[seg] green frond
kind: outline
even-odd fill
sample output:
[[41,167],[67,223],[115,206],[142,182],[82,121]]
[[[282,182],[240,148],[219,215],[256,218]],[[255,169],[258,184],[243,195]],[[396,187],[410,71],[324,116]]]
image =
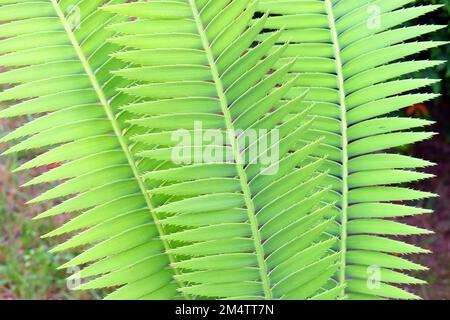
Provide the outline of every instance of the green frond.
[[[434,197],[434,194],[404,188],[404,184],[433,177],[415,170],[433,165],[426,161],[396,154],[388,150],[430,138],[432,133],[422,132],[422,128],[431,125],[430,121],[398,117],[391,114],[411,105],[433,99],[437,95],[416,91],[420,88],[429,86],[438,81],[433,79],[409,79],[409,75],[417,71],[437,66],[443,61],[407,61],[408,56],[448,43],[433,41],[415,41],[419,37],[444,27],[437,25],[420,25],[404,26],[405,23],[439,8],[437,5],[411,6],[412,0],[394,0],[363,1],[341,0],[302,1],[290,0],[283,1],[261,0],[257,8],[261,13],[271,10],[266,25],[267,30],[258,36],[258,41],[264,41],[278,30],[283,30],[271,52],[288,40],[289,46],[275,67],[280,68],[283,62],[296,56],[296,60],[289,75],[297,78],[294,88],[285,95],[289,100],[309,88],[304,104],[313,101],[317,104],[311,112],[318,117],[311,130],[304,136],[305,144],[321,136],[325,138],[320,147],[312,151],[315,157],[329,156],[321,168],[332,176],[324,182],[332,187],[334,192],[326,197],[327,201],[337,201],[339,226],[334,226],[329,231],[340,239],[340,244],[333,249],[341,253],[335,288],[329,298],[346,297],[353,299],[376,298],[413,299],[417,297],[389,284],[418,284],[422,282],[392,269],[422,269],[402,258],[394,257],[389,253],[424,253],[428,251],[387,237],[416,234],[428,234],[430,231],[389,220],[393,218],[426,213],[430,211],[403,204],[396,203]],[[378,275],[381,285],[372,291],[366,283],[370,266],[378,266],[383,271]]]
[[[176,261],[170,265],[178,270],[176,278],[185,283],[178,291],[194,296],[216,298],[287,299],[312,297],[331,276],[322,276],[337,268],[337,255],[330,252],[335,239],[324,233],[334,220],[332,206],[320,203],[328,190],[319,187],[326,175],[316,173],[324,159],[309,163],[308,157],[319,145],[319,140],[299,146],[297,142],[311,129],[310,108],[302,107],[304,95],[300,95],[289,101],[282,100],[298,80],[287,77],[296,60],[285,61],[277,71],[271,72],[289,47],[285,45],[271,51],[281,33],[276,33],[257,46],[251,46],[265,26],[267,15],[250,24],[256,8],[256,1],[208,1],[188,0],[176,2],[141,2],[110,6],[105,10],[138,19],[110,27],[119,33],[111,41],[123,46],[123,50],[113,56],[129,64],[113,74],[138,82],[122,90],[140,100],[120,107],[132,113],[131,123],[142,128],[144,133],[131,138],[146,145],[137,155],[143,159],[165,161],[167,166],[145,172],[143,177],[152,184],[163,183],[159,187],[147,189],[152,197],[162,195],[170,197],[169,201],[156,207],[154,211],[162,217],[160,221],[169,232],[162,237],[172,245],[169,253],[176,256]],[[267,133],[257,137],[256,145],[276,129],[280,138],[276,145],[280,155],[271,166],[277,169],[271,174],[266,172],[272,168],[249,160],[255,143],[239,137],[257,130]],[[212,149],[193,139],[182,146],[187,155],[180,154],[174,159],[179,146],[176,137],[180,130],[192,137],[201,130],[215,130],[217,139],[212,148],[222,156],[212,161],[195,159]],[[176,5],[177,11],[168,9]],[[161,38],[165,44],[158,45]]]
[[63,238],[50,252],[82,251],[59,268],[80,267],[80,271],[68,279],[82,279],[79,290],[107,289],[106,299],[306,299],[310,300],[359,299],[419,299],[402,287],[425,283],[407,273],[427,270],[409,259],[410,254],[427,254],[429,250],[404,242],[400,236],[425,235],[433,232],[401,222],[399,218],[432,212],[415,206],[414,202],[437,196],[432,193],[410,189],[407,184],[433,177],[419,170],[434,165],[427,161],[394,153],[396,148],[428,139],[435,135],[424,130],[434,122],[398,116],[403,108],[436,98],[425,89],[436,83],[435,79],[410,78],[415,72],[439,66],[443,61],[413,60],[409,57],[448,42],[416,40],[446,26],[434,25],[411,25],[410,21],[438,9],[439,5],[413,6],[413,0],[172,0],[147,1],[105,0],[0,0],[0,84],[6,88],[0,95],[0,119],[27,116],[28,122],[0,138],[0,142],[10,145],[3,155],[35,149],[39,155],[16,168],[15,172],[39,168],[40,173],[22,186],[47,185],[47,189],[28,203],[51,201],[57,203],[33,219],[71,214],[71,220],[42,236]]
[[[127,285],[145,276],[159,278],[153,286],[143,287],[140,295],[156,295],[164,291],[164,297],[174,298],[179,296],[173,277],[176,272],[169,268],[171,256],[161,252],[165,244],[162,240],[157,240],[161,235],[162,229],[152,213],[153,203],[163,200],[151,199],[139,174],[160,164],[150,161],[136,163],[133,150],[140,149],[139,144],[130,143],[129,135],[134,133],[123,122],[130,117],[117,108],[125,103],[131,103],[135,100],[116,91],[117,87],[127,87],[131,81],[115,76],[110,72],[126,67],[125,63],[109,57],[121,48],[107,41],[116,32],[104,29],[108,25],[127,21],[123,17],[100,10],[103,5],[122,5],[126,0],[87,1],[50,0],[46,1],[1,1],[0,6],[0,64],[8,69],[0,75],[0,83],[11,84],[10,88],[0,93],[0,101],[8,102],[9,107],[0,111],[0,117],[12,117],[27,115],[30,121],[4,137],[1,142],[8,142],[12,145],[4,154],[32,149],[43,150],[42,154],[18,167],[16,171],[59,164],[53,169],[47,170],[24,185],[26,187],[38,184],[61,182],[29,202],[32,203],[56,199],[59,204],[38,215],[35,219],[71,213],[77,213],[71,221],[44,236],[49,237],[69,234],[74,235],[50,251],[55,252],[83,246],[85,251],[61,267],[87,266],[87,275],[102,285]],[[138,266],[147,270],[141,274],[130,275],[120,272],[133,266],[138,260],[120,257],[137,257],[146,262]],[[108,274],[114,281],[104,282],[94,279],[101,274]],[[145,247],[146,251],[137,251],[141,247]],[[104,260],[112,262],[103,265]]]

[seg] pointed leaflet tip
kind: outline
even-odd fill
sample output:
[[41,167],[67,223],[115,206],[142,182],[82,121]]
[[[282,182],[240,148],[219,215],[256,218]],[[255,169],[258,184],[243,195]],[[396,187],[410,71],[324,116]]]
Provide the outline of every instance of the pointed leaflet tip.
[[40,237],[44,239],[46,238],[49,238],[61,235],[69,232],[67,231],[65,231],[67,223],[62,226],[53,230],[42,236]]
[[2,153],[1,152],[1,156],[7,156],[13,154],[15,152],[13,147],[12,147],[8,149]]
[[40,239],[47,239],[53,237],[52,232],[50,232],[46,234],[40,236]]
[[32,220],[39,220],[50,217],[51,216],[53,215],[48,215],[47,212],[49,211],[46,211],[32,218]]
[[39,197],[39,196],[35,198],[31,200],[30,200],[27,202],[26,203],[27,205],[34,204],[40,202]]
[[56,253],[62,251],[59,249],[60,245],[59,245],[55,247],[50,249],[50,250],[47,251],[50,253]]
[[29,169],[24,165],[20,165],[20,166],[16,168],[11,171],[13,173],[17,173],[26,169]]
[[74,267],[73,266],[68,264],[70,262],[66,263],[58,267],[57,266],[57,270],[62,270],[66,269],[70,267]]
[[61,270],[69,268],[78,266],[79,265],[78,263],[74,263],[74,262],[76,258],[76,257],[74,258],[69,261],[58,267],[57,266],[57,270]]
[[25,183],[24,183],[21,185],[19,186],[22,188],[30,187],[31,186],[36,185],[36,183],[32,182],[36,179],[33,179],[29,181]]
[[0,139],[0,143],[5,143],[11,140],[11,138],[9,138],[10,134],[8,134],[6,135],[1,138]]

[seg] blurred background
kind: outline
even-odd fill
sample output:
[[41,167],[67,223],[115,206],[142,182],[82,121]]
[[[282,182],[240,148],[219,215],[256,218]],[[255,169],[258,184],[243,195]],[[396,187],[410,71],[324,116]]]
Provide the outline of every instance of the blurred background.
[[[95,292],[80,292],[68,290],[65,278],[69,275],[64,271],[58,271],[57,267],[74,255],[66,254],[49,254],[48,250],[58,243],[49,239],[42,240],[38,237],[52,229],[71,217],[56,217],[52,220],[30,221],[33,216],[48,209],[39,205],[26,205],[26,202],[42,192],[35,188],[20,188],[30,177],[52,168],[38,168],[33,173],[29,171],[11,174],[12,169],[36,155],[32,152],[23,152],[9,157],[0,157],[0,300],[7,299],[99,299],[99,294]],[[428,267],[429,271],[417,275],[429,282],[426,286],[408,288],[425,299],[450,299],[450,104],[450,62],[431,70],[425,71],[420,75],[443,80],[433,86],[433,92],[442,94],[440,98],[432,102],[411,106],[402,112],[410,116],[429,119],[437,122],[432,129],[438,133],[432,140],[402,148],[400,152],[435,162],[437,166],[426,170],[437,177],[418,184],[416,188],[426,191],[437,192],[441,197],[425,201],[419,205],[436,210],[434,214],[405,219],[408,223],[433,230],[436,234],[409,239],[414,243],[433,252],[432,254],[412,257],[412,259]],[[419,24],[431,23],[449,26],[450,0],[418,0],[418,4],[443,4],[445,7],[420,19]],[[450,45],[418,55],[416,59],[448,60],[450,56]],[[27,119],[0,120],[0,137],[14,129]],[[425,40],[449,40],[449,28],[447,27],[429,36],[424,37]],[[2,145],[0,151],[6,150],[7,146]]]
[[[411,106],[404,111],[409,116],[429,119],[437,122],[431,130],[438,133],[433,139],[412,146],[408,146],[400,150],[406,154],[431,161],[438,165],[425,171],[435,174],[436,178],[419,183],[414,187],[418,189],[437,193],[440,197],[425,201],[419,205],[435,210],[434,214],[413,217],[404,220],[412,224],[433,230],[435,235],[412,238],[411,242],[432,251],[432,254],[413,257],[414,260],[428,267],[429,271],[419,275],[430,284],[409,289],[425,299],[450,299],[450,64],[447,60],[447,63],[432,69],[424,71],[419,75],[443,80],[432,87],[435,93],[441,94],[440,98],[428,103]],[[418,0],[416,4],[443,4],[443,8],[419,19],[419,24],[435,24],[448,26],[439,31],[423,37],[423,40],[433,40],[446,41],[450,39],[449,32],[450,0]],[[450,46],[446,45],[418,55],[415,59],[450,60]]]

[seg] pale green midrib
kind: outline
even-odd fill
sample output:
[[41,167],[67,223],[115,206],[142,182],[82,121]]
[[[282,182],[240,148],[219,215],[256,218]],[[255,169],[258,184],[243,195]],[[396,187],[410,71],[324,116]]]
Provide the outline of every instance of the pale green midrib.
[[340,243],[340,254],[339,283],[342,287],[341,298],[345,298],[346,292],[345,286],[346,284],[346,267],[347,263],[346,259],[347,249],[347,241],[348,199],[348,193],[349,189],[348,184],[348,139],[347,135],[348,125],[347,120],[346,97],[345,87],[341,56],[338,33],[336,27],[333,6],[330,0],[325,0],[327,15],[329,21],[329,25],[332,37],[332,41],[336,65],[336,71],[338,79],[340,106],[342,153],[342,189],[341,220]]
[[[134,157],[128,148],[128,145],[118,122],[96,77],[90,65],[85,56],[83,51],[70,26],[65,17],[64,13],[56,0],[50,0],[54,8],[75,51],[99,99],[112,126],[114,132],[131,168],[134,176],[144,197],[156,227],[160,235],[160,239],[164,246],[165,251],[171,264],[175,263],[176,261],[172,255],[168,253],[171,248],[167,241],[163,237],[165,234],[163,229],[159,221],[159,218],[153,210],[154,208],[151,198],[139,173]],[[171,267],[175,274],[179,275],[178,269]],[[183,287],[184,283],[177,279],[180,287]],[[184,296],[187,298],[190,296],[185,294]]]
[[217,92],[219,98],[229,137],[232,147],[241,186],[243,192],[255,247],[259,270],[264,292],[265,298],[269,300],[273,299],[268,273],[268,269],[266,264],[264,251],[262,244],[258,223],[255,212],[255,208],[252,199],[247,175],[243,167],[239,151],[239,146],[236,137],[236,131],[234,127],[231,115],[228,109],[228,103],[223,84],[222,84],[213,54],[211,50],[211,46],[204,30],[199,11],[194,0],[189,0],[193,13],[194,17],[203,46],[206,53]]

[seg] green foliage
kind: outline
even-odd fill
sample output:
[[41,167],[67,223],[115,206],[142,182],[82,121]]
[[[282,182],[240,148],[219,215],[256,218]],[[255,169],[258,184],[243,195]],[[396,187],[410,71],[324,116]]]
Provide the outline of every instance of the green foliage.
[[[57,163],[61,164],[31,180],[25,185],[51,184],[50,189],[29,202],[34,203],[52,201],[58,203],[35,217],[39,219],[76,213],[76,217],[44,236],[64,239],[50,251],[83,250],[60,268],[81,267],[81,271],[70,278],[84,280],[79,289],[113,288],[107,299],[205,299],[209,298],[256,299],[417,298],[394,285],[422,283],[400,271],[424,269],[398,255],[427,252],[422,249],[387,236],[425,234],[429,231],[396,222],[392,218],[428,212],[399,202],[410,201],[434,196],[406,188],[403,184],[429,177],[414,170],[431,165],[426,161],[389,153],[385,150],[429,138],[433,134],[412,130],[428,125],[429,121],[389,116],[393,112],[436,96],[428,93],[407,93],[435,82],[427,79],[398,79],[407,74],[439,65],[441,61],[397,61],[407,56],[438,46],[443,42],[408,42],[416,37],[438,30],[439,26],[415,26],[397,29],[401,24],[438,8],[433,6],[402,8],[409,0],[380,0],[375,2],[381,10],[382,28],[367,28],[368,1],[179,0],[171,1],[81,0],[18,1],[0,0],[0,64],[9,70],[0,74],[0,83],[12,86],[0,94],[0,102],[16,102],[0,112],[0,117],[38,116],[0,140],[15,143],[5,154],[34,149],[47,150],[15,170],[22,171]],[[178,150],[172,137],[182,130],[191,136],[197,132],[196,121],[220,134],[213,147],[226,155],[214,162],[195,163],[190,154],[177,161],[172,157]],[[249,160],[252,146],[242,138],[243,134],[252,130],[279,131],[277,172],[266,175],[268,168]],[[375,265],[382,276],[375,289],[368,286],[368,270]],[[182,147],[205,154],[210,148],[192,140]]]
[[[435,24],[447,25],[450,18],[450,0],[419,0],[416,5],[443,5],[443,7],[429,15],[419,18],[417,23],[424,24],[430,23]],[[433,86],[434,92],[437,93],[442,93],[444,102],[450,95],[450,62],[446,61],[446,63],[438,66],[435,68],[424,71],[425,76],[437,78],[442,80]],[[430,49],[430,52],[422,53],[422,57],[425,55],[429,55],[433,60],[447,60],[450,53],[449,45]],[[429,39],[440,41],[447,41],[449,37],[449,28],[448,27],[440,29],[428,36]]]
[[[137,167],[130,151],[132,147],[127,144],[127,138],[119,124],[119,120],[127,116],[118,114],[117,106],[128,98],[116,93],[115,88],[127,84],[110,73],[123,65],[108,56],[119,48],[106,42],[114,33],[103,28],[108,24],[125,20],[99,9],[106,1],[83,1],[78,4],[81,24],[72,27],[65,14],[72,9],[73,1],[52,1],[24,3],[20,1],[9,1],[1,10],[0,20],[7,23],[0,25],[0,37],[12,37],[2,41],[15,41],[14,47],[0,46],[5,53],[0,58],[0,64],[12,69],[2,74],[1,82],[17,84],[12,88],[0,94],[0,100],[22,99],[18,103],[2,111],[1,116],[10,117],[28,114],[44,114],[4,138],[3,142],[22,138],[21,142],[14,145],[7,153],[15,152],[32,148],[48,148],[48,151],[19,167],[17,171],[58,163],[62,165],[41,175],[27,184],[32,185],[62,180],[66,181],[33,200],[33,202],[64,197],[64,201],[36,217],[40,218],[75,212],[85,212],[46,236],[56,236],[79,230],[84,230],[66,243],[53,249],[55,251],[101,242],[68,262],[64,267],[75,266],[104,258],[116,258],[119,253],[138,248],[142,260],[150,253],[159,250],[159,240],[152,240],[155,234],[149,231],[155,226],[146,208],[149,198],[136,173]],[[108,264],[101,269],[90,268],[89,277],[129,266],[129,261]],[[28,34],[53,35],[43,44],[30,43]],[[120,222],[129,213],[131,219],[125,223]],[[161,256],[166,266],[170,263],[166,256]],[[125,1],[111,1],[112,5]],[[109,251],[101,249],[108,246]]]
[[[298,148],[297,143],[309,125],[305,113],[296,112],[302,97],[281,104],[274,112],[269,111],[293,85],[285,77],[291,65],[288,61],[279,71],[267,76],[285,49],[268,54],[279,34],[242,55],[254,41],[263,28],[266,17],[257,20],[251,28],[246,29],[255,12],[255,5],[245,1],[233,1],[224,9],[225,3],[190,0],[183,3],[137,3],[112,6],[107,10],[140,18],[135,22],[128,23],[126,31],[122,32],[123,24],[112,27],[120,34],[111,42],[127,45],[128,50],[119,52],[116,57],[132,65],[115,73],[140,83],[120,90],[147,101],[125,105],[123,109],[134,114],[136,119],[129,122],[148,129],[150,133],[135,136],[134,140],[146,142],[148,148],[137,154],[145,160],[169,162],[166,167],[144,174],[145,180],[156,183],[165,183],[162,187],[148,190],[151,194],[170,196],[169,202],[155,203],[154,210],[159,220],[169,231],[164,234],[176,262],[172,264],[181,283],[180,292],[191,295],[218,298],[270,299],[275,298],[306,298],[312,296],[328,279],[321,274],[329,274],[336,270],[335,255],[323,256],[333,241],[316,244],[321,247],[320,254],[310,251],[311,244],[319,239],[325,224],[329,224],[329,206],[316,206],[322,192],[314,191],[319,177],[315,172],[316,164],[302,166],[302,162],[317,143]],[[214,163],[179,165],[170,162],[175,147],[170,137],[179,129],[194,130],[192,121],[180,121],[191,117],[212,129],[227,129],[228,139],[216,143],[215,147],[229,149],[230,158]],[[275,175],[264,175],[261,167],[248,161],[249,145],[239,144],[237,130],[247,131],[251,129],[280,130],[280,170]],[[161,35],[153,20],[164,16],[165,34]],[[153,39],[164,36],[166,40],[177,36],[177,42],[166,41],[163,46]],[[186,148],[196,148],[193,141]],[[306,233],[311,227],[313,231],[306,238]]]
[[[390,218],[424,213],[428,211],[397,203],[435,196],[431,194],[405,188],[404,183],[425,179],[430,176],[412,170],[430,165],[428,161],[386,153],[389,149],[430,138],[432,134],[412,130],[431,124],[427,121],[394,117],[392,113],[413,104],[435,98],[433,94],[413,92],[417,89],[433,84],[434,80],[402,78],[416,71],[440,65],[443,61],[402,61],[404,57],[441,45],[446,42],[412,41],[419,36],[446,27],[429,25],[402,27],[403,23],[437,9],[438,5],[404,7],[411,0],[385,1],[339,1],[325,0],[318,4],[304,5],[300,14],[295,7],[296,1],[278,1],[262,0],[259,7],[262,13],[269,9],[273,16],[268,18],[267,29],[285,28],[283,41],[289,41],[292,49],[285,54],[285,59],[295,56],[299,57],[293,67],[293,75],[301,75],[293,92],[310,88],[305,100],[316,101],[316,107],[313,111],[319,118],[313,127],[315,133],[310,137],[325,136],[324,142],[315,155],[321,157],[327,153],[328,159],[323,169],[331,173],[327,183],[333,185],[333,193],[328,201],[337,201],[340,212],[338,220],[339,227],[329,231],[340,237],[340,269],[337,278],[338,284],[347,286],[339,296],[356,299],[381,297],[386,298],[415,298],[410,294],[396,288],[391,284],[418,283],[415,279],[403,275],[390,269],[413,270],[420,267],[393,255],[423,253],[428,251],[388,237],[412,234],[425,234],[429,232],[393,221]],[[363,270],[373,264],[381,268],[381,285],[374,290],[363,284],[373,275]],[[268,32],[259,38],[267,38],[272,33]]]
[[[40,236],[54,226],[58,222],[47,219],[38,222],[30,220],[34,215],[52,204],[48,203],[35,207],[25,205],[33,191],[24,192],[20,188],[21,183],[30,177],[31,173],[27,172],[12,175],[8,172],[17,166],[21,158],[15,155],[0,162],[0,170],[2,177],[0,184],[0,299],[4,300],[9,299],[86,299],[93,298],[90,291],[70,291],[67,287],[66,278],[69,274],[64,270],[56,270],[65,261],[73,257],[73,253],[67,252],[55,255],[49,255],[48,250],[57,243],[57,239],[39,240]],[[33,154],[25,154],[20,157],[31,157]]]

